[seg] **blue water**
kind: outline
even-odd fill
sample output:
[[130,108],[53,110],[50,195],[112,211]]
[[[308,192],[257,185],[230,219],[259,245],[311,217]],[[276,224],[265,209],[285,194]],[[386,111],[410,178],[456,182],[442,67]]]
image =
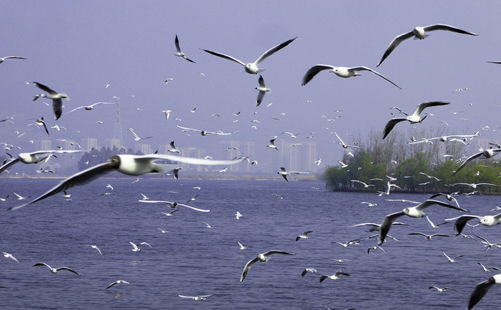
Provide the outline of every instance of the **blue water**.
[[[485,250],[478,241],[454,236],[452,225],[444,225],[432,230],[425,219],[400,218],[409,226],[394,226],[389,233],[401,242],[389,240],[384,246],[386,254],[379,250],[367,255],[367,248],[376,244],[376,239],[364,240],[358,245],[345,248],[332,242],[346,241],[371,235],[362,228],[350,228],[353,224],[364,222],[381,222],[385,215],[403,209],[407,204],[386,201],[374,194],[328,192],[320,182],[248,181],[216,181],[145,179],[132,185],[132,178],[110,179],[101,178],[89,184],[72,189],[71,202],[57,195],[22,209],[8,212],[6,208],[20,203],[11,197],[5,202],[0,202],[0,250],[11,253],[20,260],[20,264],[0,256],[0,287],[0,304],[2,309],[323,309],[327,306],[336,309],[464,309],[473,287],[491,275],[481,270],[477,263],[501,267],[501,249]],[[13,192],[35,197],[60,181],[56,180],[0,179],[0,197]],[[171,211],[168,206],[138,203],[141,192],[156,200],[185,201],[199,193],[192,206],[212,210],[206,214],[182,208],[169,218],[161,213]],[[496,196],[459,197],[461,205],[479,215],[494,214],[492,210],[501,200]],[[274,255],[267,263],[254,264],[243,284],[238,281],[245,262],[270,248],[297,253],[293,256]],[[466,227],[464,233],[477,233],[492,242],[501,242],[501,227]],[[455,210],[431,206],[427,211],[434,222],[459,215]],[[53,275],[45,268],[31,266],[41,260],[55,267],[67,266],[79,271],[81,277],[63,271]],[[494,287],[474,309],[486,309],[501,296],[501,287]],[[417,232],[450,234],[451,238],[438,238],[431,241],[407,233]],[[332,274],[341,269],[352,276],[319,282],[320,274]],[[150,243],[152,248],[145,247],[139,252],[132,252],[128,241]],[[402,198],[420,201],[426,199],[426,195],[391,194],[391,198]],[[202,301],[181,298],[177,295],[213,295]],[[106,285],[118,279],[129,281],[131,285],[118,285],[106,291]],[[310,239],[295,242],[296,235],[311,229]],[[449,263],[443,255],[442,250],[452,256],[465,255],[455,263]],[[315,267],[320,273],[299,276],[305,267]],[[443,294],[429,289],[430,285],[453,288]],[[104,255],[100,256],[89,244],[97,244]],[[374,207],[360,204],[361,200],[379,203]],[[249,248],[240,251],[236,241],[241,242]],[[244,216],[238,220],[234,218],[237,210]],[[113,184],[114,191],[105,188],[105,184]],[[283,199],[275,198],[274,193],[283,195]],[[343,264],[333,259],[348,259]],[[209,230],[204,221],[215,227]],[[169,232],[161,234],[159,227]],[[112,195],[101,195],[108,190]]]

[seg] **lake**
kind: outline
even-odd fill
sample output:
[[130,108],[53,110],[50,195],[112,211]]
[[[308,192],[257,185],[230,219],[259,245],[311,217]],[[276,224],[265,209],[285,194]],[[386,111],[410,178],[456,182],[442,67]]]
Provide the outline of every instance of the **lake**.
[[[86,185],[70,189],[71,200],[67,200],[60,194],[15,211],[7,211],[8,207],[19,204],[12,192],[35,198],[59,182],[53,179],[0,179],[0,196],[11,195],[6,202],[0,202],[0,251],[12,253],[20,263],[0,256],[0,303],[3,309],[328,309],[370,309],[464,309],[475,285],[493,275],[483,271],[478,264],[501,267],[501,249],[493,248],[487,251],[478,240],[454,236],[453,225],[447,224],[433,230],[425,218],[400,217],[409,226],[394,226],[389,233],[401,241],[388,240],[383,246],[384,250],[366,251],[378,241],[364,238],[374,234],[351,225],[364,222],[381,223],[386,214],[398,211],[413,204],[385,201],[386,198],[424,201],[429,195],[396,194],[380,197],[371,193],[346,193],[325,191],[323,182],[180,180],[144,178],[133,184],[134,178],[101,178]],[[461,196],[457,199],[463,207],[478,215],[497,214],[493,210],[501,201],[498,196]],[[142,192],[151,199],[184,202],[198,195],[189,205],[211,211],[204,213],[180,207],[171,217],[163,214],[172,210],[168,205],[139,203]],[[294,256],[272,255],[268,262],[254,264],[243,283],[239,282],[243,266],[258,254],[272,249],[293,252]],[[464,233],[481,235],[492,242],[501,242],[501,226],[491,227],[465,227]],[[426,211],[435,223],[462,214],[456,210],[433,206]],[[494,287],[474,309],[486,309],[501,296],[501,287]],[[53,274],[45,267],[32,267],[36,262],[45,262],[55,267],[67,266],[79,272],[80,276],[64,271]],[[341,270],[351,275],[337,280],[318,281],[321,274],[329,275]],[[409,232],[444,233],[451,237],[428,240]],[[212,295],[203,301],[181,298],[177,295]],[[344,247],[336,243],[363,238],[359,245]],[[140,246],[141,251],[133,252],[130,243],[148,242],[152,247]],[[297,235],[309,230],[313,231],[306,240],[295,241]],[[316,268],[319,272],[301,277],[301,273],[307,267]],[[109,283],[119,279],[131,282],[106,289]],[[442,251],[452,256],[465,255],[453,263],[448,262]],[[427,288],[434,285],[451,289],[442,293]],[[90,247],[91,243],[97,245],[104,255]],[[249,248],[240,251],[237,240]],[[378,203],[373,207],[366,206],[362,201]],[[235,217],[237,210],[243,215],[238,221]],[[110,183],[114,189],[105,188]]]

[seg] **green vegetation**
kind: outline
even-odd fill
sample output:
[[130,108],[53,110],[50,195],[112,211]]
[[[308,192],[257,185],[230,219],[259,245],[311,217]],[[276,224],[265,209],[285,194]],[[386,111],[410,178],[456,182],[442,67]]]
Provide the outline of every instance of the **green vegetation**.
[[[467,165],[456,175],[452,175],[459,165],[458,159],[464,154],[470,155],[479,150],[472,147],[467,151],[465,145],[459,142],[441,142],[437,140],[432,144],[424,143],[409,145],[404,137],[392,135],[383,141],[379,134],[372,133],[365,144],[358,142],[360,148],[351,150],[352,155],[344,154],[342,162],[348,165],[344,168],[337,166],[327,168],[324,174],[327,188],[336,191],[366,191],[373,192],[386,190],[387,175],[397,178],[397,181],[391,182],[400,186],[401,190],[396,189],[391,191],[410,192],[451,192],[455,191],[470,192],[476,190],[464,185],[449,186],[455,183],[490,183],[495,184],[499,186],[480,186],[476,189],[481,193],[501,194],[501,163],[495,159],[478,159],[471,162]],[[361,184],[350,181],[357,180],[376,186],[366,188]],[[439,179],[430,178],[425,175],[433,176]],[[421,135],[431,137],[436,135],[428,135]]]

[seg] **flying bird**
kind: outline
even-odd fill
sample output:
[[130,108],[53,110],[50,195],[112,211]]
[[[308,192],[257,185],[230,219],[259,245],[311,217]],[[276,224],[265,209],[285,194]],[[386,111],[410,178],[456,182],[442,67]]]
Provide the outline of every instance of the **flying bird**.
[[478,158],[482,156],[486,159],[490,158],[494,156],[499,152],[501,151],[501,148],[490,148],[488,149],[484,149],[479,152],[474,154],[470,156],[454,171],[452,175],[454,175],[458,173],[464,166],[472,160]]
[[322,275],[319,280],[319,282],[322,282],[327,279],[337,280],[341,279],[340,275],[346,276],[350,276],[350,274],[339,271],[332,275]]
[[40,83],[34,82],[33,82],[37,87],[44,91],[48,93],[48,95],[44,94],[39,94],[34,97],[33,101],[35,101],[41,97],[51,99],[53,103],[53,110],[55,117],[56,120],[58,120],[62,114],[62,99],[64,99],[69,100],[69,96],[67,94],[58,92],[53,90],[50,88]]
[[271,89],[267,87],[266,86],[263,78],[262,75],[260,75],[258,80],[258,84],[259,86],[254,89],[258,90],[258,94],[256,102],[256,106],[259,106],[262,102],[263,99],[266,92],[271,92]]
[[87,245],[90,247],[96,250],[101,256],[103,255],[101,251],[97,245]]
[[84,106],[80,106],[76,108],[75,108],[68,112],[68,114],[80,109],[83,109],[87,111],[94,110],[94,107],[101,104],[107,105],[114,104],[116,103],[106,102],[97,102],[90,105]]
[[501,274],[496,274],[485,281],[478,284],[475,288],[470,297],[468,305],[468,310],[471,310],[485,295],[491,287],[495,284],[501,284]]
[[266,146],[272,149],[274,149],[278,151],[278,147],[275,144],[275,142],[277,138],[276,137],[274,138],[269,140],[270,144]]
[[391,227],[393,222],[398,218],[405,215],[415,218],[425,217],[427,215],[423,210],[433,205],[438,205],[444,207],[446,207],[464,212],[469,211],[458,207],[441,201],[429,199],[417,205],[412,207],[406,208],[401,211],[387,215],[382,222],[379,237],[379,245],[383,244],[385,238]]
[[370,68],[365,66],[349,67],[338,67],[330,65],[321,64],[317,64],[309,69],[304,76],[302,80],[302,86],[306,85],[309,81],[313,79],[318,73],[324,70],[328,70],[333,73],[340,77],[344,78],[355,77],[360,76],[359,71],[367,71],[371,72],[380,77],[384,79],[398,88],[400,89],[402,88],[378,72]]
[[240,282],[243,282],[252,265],[257,262],[265,262],[268,260],[268,256],[275,254],[288,255],[295,255],[294,253],[284,252],[286,251],[275,250],[271,250],[266,252],[258,254],[258,256],[247,262],[243,270],[241,275]]
[[47,264],[43,262],[41,262],[33,265],[33,267],[45,266],[46,267],[54,274],[62,270],[65,270],[73,273],[77,275],[79,275],[79,273],[72,269],[68,267],[64,267],[54,268]]
[[355,145],[349,145],[345,143],[337,133],[338,132],[334,132],[334,133],[339,141],[338,144],[342,146],[344,149],[353,148],[360,148],[359,146]]
[[384,129],[383,138],[384,139],[390,132],[397,123],[404,121],[408,121],[412,124],[421,123],[427,116],[427,114],[423,117],[420,116],[421,113],[425,108],[435,106],[447,105],[450,103],[448,102],[442,102],[436,101],[438,102],[426,102],[419,104],[413,114],[409,115],[407,113],[403,112],[408,117],[404,118],[395,118],[390,120],[386,125]]
[[381,65],[381,64],[392,52],[401,42],[407,39],[414,37],[414,39],[419,39],[421,40],[427,37],[428,35],[426,32],[438,30],[444,30],[458,33],[463,34],[477,36],[477,34],[460,29],[449,25],[443,24],[435,24],[422,27],[416,27],[412,30],[406,33],[401,34],[394,38],[389,45],[383,55],[377,66]]
[[36,164],[48,159],[51,154],[58,153],[70,153],[81,152],[78,150],[47,150],[45,151],[42,150],[29,153],[20,153],[17,157],[13,157],[2,165],[0,167],[0,173],[4,171],[13,165],[19,162],[26,164]]
[[26,59],[26,58],[19,56],[6,56],[4,57],[0,57],[0,64],[4,62],[5,60],[12,59],[22,59],[22,60]]
[[109,284],[106,288],[107,289],[109,289],[114,286],[120,284],[131,284],[127,281],[123,280],[117,280]]
[[221,135],[223,136],[230,135],[233,133],[224,132],[220,130],[214,131],[209,131],[192,128],[185,127],[178,125],[175,126],[179,128],[184,132],[191,131],[200,133],[202,136],[206,136],[210,134],[217,135]]
[[429,235],[419,232],[413,232],[408,234],[409,235],[417,235],[425,237],[428,240],[432,240],[433,237],[449,237],[448,235],[442,234],[433,234]]
[[447,259],[450,263],[455,263],[458,257],[459,258],[465,256],[463,255],[459,255],[452,258],[444,252],[443,253],[443,254]]
[[212,296],[210,295],[204,295],[192,296],[178,295],[179,297],[188,299],[192,299],[196,301],[202,301],[208,299],[206,298]]
[[312,231],[307,231],[301,234],[296,237],[296,242],[302,239],[306,239],[310,238],[308,236],[308,234],[312,233]]
[[187,57],[181,50],[178,37],[176,34],[175,39],[176,52],[175,55],[176,56],[180,57],[192,63],[196,63],[196,62],[188,58]]
[[18,259],[15,257],[10,253],[4,252],[2,251],[3,256],[6,258],[13,260],[18,263],[19,263]]
[[501,221],[501,213],[500,213],[496,215],[480,216],[474,215],[465,215],[453,218],[447,219],[445,220],[447,221],[451,221],[455,220],[455,224],[454,227],[456,234],[456,235],[460,235],[467,222],[473,219],[478,219],[480,224],[484,225],[489,227],[498,225]]
[[10,208],[10,210],[15,210],[44,199],[74,186],[86,184],[102,175],[113,171],[117,171],[126,175],[135,176],[151,173],[159,173],[163,172],[163,166],[154,162],[158,160],[165,160],[196,165],[230,165],[242,162],[245,158],[240,158],[232,160],[212,160],[178,156],[167,154],[133,155],[127,154],[121,155],[115,155],[111,157],[104,163],[99,164],[70,176],[48,191],[40,196],[29,202],[15,207]]
[[128,129],[134,137],[134,140],[139,142],[140,141],[147,139],[152,138],[151,136],[143,138],[142,138],[135,133],[133,128],[128,128]]
[[231,56],[203,49],[207,53],[229,60],[233,61],[240,64],[244,67],[246,72],[252,74],[257,74],[265,69],[259,68],[259,64],[263,61],[268,57],[285,47],[295,40],[297,37],[286,41],[266,51],[253,62],[247,64]]
[[169,205],[171,208],[175,209],[178,207],[182,207],[191,209],[195,211],[202,212],[210,212],[210,210],[206,209],[202,209],[193,207],[185,204],[174,202],[169,201],[153,200],[148,199],[146,200],[139,200],[139,202],[144,203],[163,204]]

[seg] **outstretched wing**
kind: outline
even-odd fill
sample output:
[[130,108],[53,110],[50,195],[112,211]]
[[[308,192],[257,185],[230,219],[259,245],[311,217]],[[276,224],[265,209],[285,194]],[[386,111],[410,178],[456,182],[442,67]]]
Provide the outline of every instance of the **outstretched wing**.
[[447,105],[451,103],[447,102],[433,101],[435,102],[425,102],[418,105],[414,113],[416,115],[418,115],[426,108],[434,106]]
[[468,210],[449,204],[438,200],[429,199],[420,204],[415,208],[418,210],[422,210],[432,205],[436,204],[441,206],[450,208],[458,210],[464,212],[468,212]]
[[477,36],[477,34],[458,28],[445,24],[433,24],[435,25],[431,25],[423,27],[424,30],[426,31],[443,30],[450,31],[462,34]]
[[240,280],[240,282],[243,282],[250,269],[252,265],[253,264],[260,260],[258,259],[260,258],[256,257],[255,258],[247,262],[243,269]]
[[231,56],[215,52],[208,50],[202,49],[206,52],[215,56],[216,56],[230,60],[240,64],[244,66],[246,65],[245,63]]
[[468,305],[468,310],[472,309],[485,295],[495,282],[493,277],[492,279],[492,277],[487,280],[478,284],[475,288],[470,297]]
[[181,53],[181,51],[178,37],[176,34],[175,39],[175,44],[177,52]]
[[479,153],[474,154],[469,157],[453,172],[452,176],[456,175],[468,162],[476,158],[480,157],[483,153],[484,152],[477,152]]
[[413,37],[413,33],[411,30],[410,32],[404,33],[399,35],[392,40],[387,48],[377,66],[381,65],[381,64],[392,52],[403,40]]
[[258,64],[260,63],[268,57],[270,56],[281,49],[285,47],[295,40],[298,37],[295,37],[282,43],[274,47],[273,47],[265,52],[257,59],[256,59],[255,63]]
[[72,269],[68,267],[61,267],[57,268],[57,271],[64,270],[71,272],[77,275],[79,275],[79,273]]
[[401,87],[396,84],[392,81],[384,76],[378,72],[368,67],[364,66],[360,66],[358,67],[354,67],[349,69],[351,72],[351,70],[356,71],[369,71],[384,79],[398,88],[401,89]]
[[31,204],[44,199],[74,186],[81,185],[85,184],[108,172],[115,170],[115,168],[108,163],[102,163],[75,174],[69,177],[61,182],[57,185],[40,196],[31,201],[21,205],[9,208],[9,210],[15,210]]
[[48,87],[47,86],[37,82],[33,82],[36,86],[42,90],[47,92],[48,93],[53,95],[57,94],[57,92]]
[[391,119],[386,125],[383,132],[383,139],[389,134],[396,124],[400,122],[408,120],[405,118],[397,118],[395,119]]
[[331,69],[331,70],[334,69],[334,66],[329,65],[317,64],[309,69],[304,76],[301,85],[303,86],[305,85],[311,80],[321,71]]
[[167,154],[149,154],[151,155],[138,156],[138,159],[150,159],[167,160],[184,163],[188,164],[199,165],[228,165],[237,164],[245,160],[245,157],[240,158],[232,160],[216,160],[196,158],[179,156]]
[[0,173],[1,173],[7,169],[11,166],[20,161],[19,157],[15,158],[14,158],[4,164],[5,165],[0,166]]
[[402,211],[394,213],[390,214],[389,214],[385,217],[380,227],[379,238],[379,245],[383,244],[385,238],[389,231],[391,227],[393,222],[399,217],[400,217],[406,214]]
[[58,120],[62,114],[62,99],[53,99],[53,111],[55,116],[55,120]]

